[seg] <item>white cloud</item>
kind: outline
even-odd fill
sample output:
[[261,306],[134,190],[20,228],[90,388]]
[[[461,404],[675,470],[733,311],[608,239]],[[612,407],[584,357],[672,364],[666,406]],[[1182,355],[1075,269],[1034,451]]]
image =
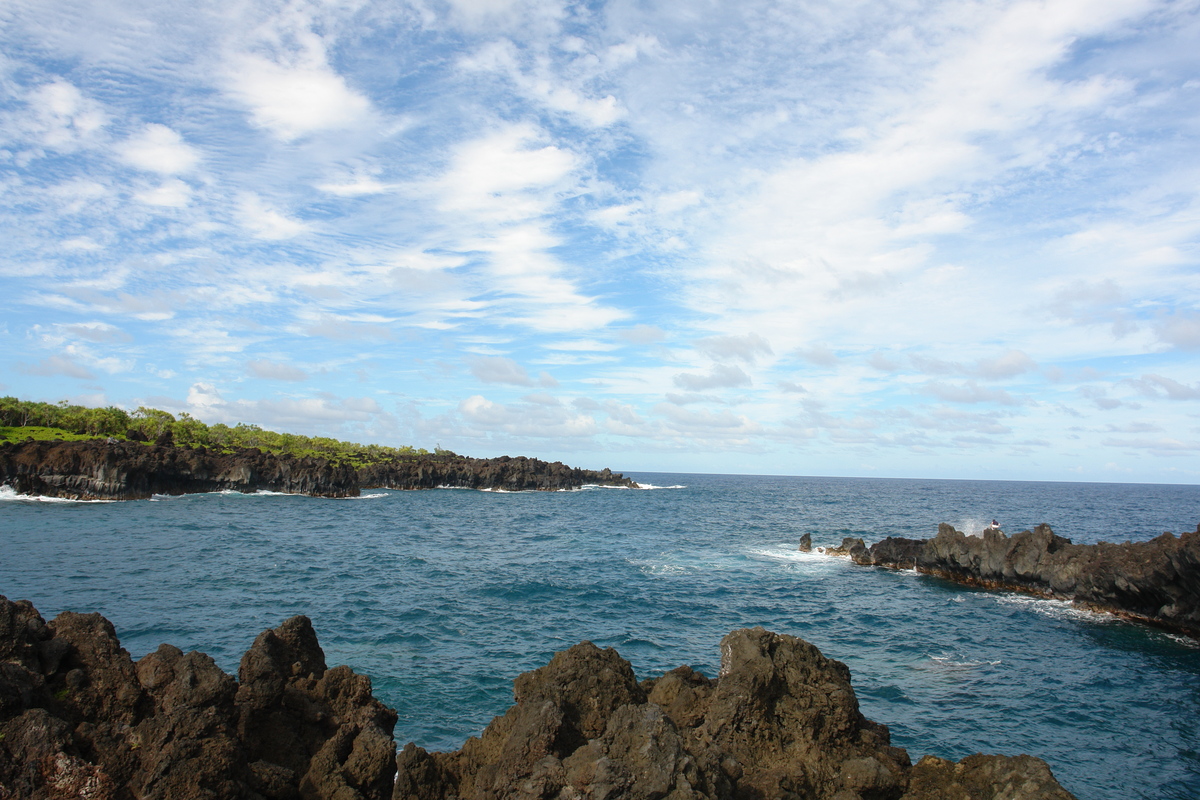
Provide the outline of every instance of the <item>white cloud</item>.
[[256,126],[267,129],[283,140],[289,141],[314,132],[347,129],[359,124],[370,111],[370,102],[366,97],[350,88],[343,77],[334,72],[320,57],[308,57],[297,63],[280,63],[260,56],[246,54],[232,58],[227,74],[227,91],[250,109],[252,121]]
[[953,384],[937,381],[928,382],[923,387],[925,392],[947,401],[961,403],[996,403],[1004,405],[1018,405],[1019,401],[1004,390],[979,386],[974,380],[968,380],[961,384]]
[[244,192],[239,199],[238,208],[238,222],[256,238],[267,240],[281,240],[293,238],[309,231],[311,226],[303,222],[286,216],[270,206],[260,197],[254,193]]
[[293,381],[305,381],[309,377],[306,372],[290,364],[262,359],[258,359],[247,362],[246,367],[249,374],[253,377],[272,380]]
[[65,356],[55,355],[46,358],[32,365],[18,365],[18,369],[25,374],[36,376],[54,376],[59,375],[81,379],[95,379],[94,373]]
[[61,78],[36,88],[28,93],[27,100],[31,114],[24,125],[41,146],[62,151],[70,151],[96,142],[98,135],[109,120],[99,103],[86,97],[76,86]]
[[690,391],[701,391],[717,388],[730,388],[750,385],[752,381],[749,375],[736,365],[718,364],[713,366],[707,374],[685,373],[676,374],[673,379],[673,383],[680,388]]
[[1193,386],[1189,386],[1167,377],[1155,374],[1147,374],[1142,376],[1141,381],[1134,382],[1145,394],[1156,396],[1159,391],[1163,392],[1167,398],[1174,400],[1200,400],[1200,384]]
[[630,328],[624,329],[618,332],[619,337],[633,344],[646,345],[662,341],[666,338],[665,332],[658,326],[643,324],[639,324]]
[[544,190],[556,186],[581,165],[574,153],[552,144],[544,144],[544,134],[531,125],[508,125],[484,137],[467,142],[457,148],[449,170],[438,180],[434,188],[440,196],[439,205],[446,212],[471,213],[495,221],[514,221],[540,215],[548,210],[553,197]]
[[1011,349],[1001,356],[991,359],[983,359],[979,361],[976,371],[981,377],[992,379],[1010,378],[1037,369],[1037,364],[1025,353],[1019,350]]
[[151,206],[178,208],[186,207],[190,203],[193,192],[190,186],[178,179],[170,179],[155,187],[136,192],[134,196],[138,201]]
[[[609,126],[624,116],[624,110],[612,94],[591,98],[581,85],[582,81],[569,79],[561,71],[552,69],[548,59],[538,59],[528,66],[522,65],[516,49],[510,41],[488,43],[476,53],[460,61],[461,67],[469,71],[495,72],[507,78],[521,95],[549,110],[569,115],[582,124],[597,127]],[[584,55],[575,62],[599,67],[600,63],[594,56]]]
[[1158,321],[1156,331],[1160,340],[1182,350],[1191,351],[1200,350],[1200,313],[1188,311],[1179,311]]
[[472,395],[459,403],[457,410],[467,425],[477,430],[540,439],[560,437],[571,438],[592,437],[598,430],[595,419],[588,414],[577,414],[562,406],[531,403],[508,406],[488,400],[480,395]]
[[817,343],[807,347],[798,348],[796,352],[799,357],[817,366],[830,367],[835,366],[838,360],[836,355],[829,346],[821,343]]
[[698,351],[717,361],[734,360],[750,363],[756,362],[759,357],[774,354],[767,340],[754,332],[743,335],[734,335],[710,337],[696,341],[694,345]]
[[145,126],[142,131],[117,147],[117,152],[122,160],[135,168],[164,175],[173,175],[191,172],[200,161],[200,155],[195,149],[186,143],[178,132],[164,125],[153,123]]
[[526,370],[511,358],[496,356],[482,356],[469,359],[468,364],[472,375],[484,383],[496,383],[520,386],[554,386],[558,383],[545,372],[541,373],[537,381],[530,377]]

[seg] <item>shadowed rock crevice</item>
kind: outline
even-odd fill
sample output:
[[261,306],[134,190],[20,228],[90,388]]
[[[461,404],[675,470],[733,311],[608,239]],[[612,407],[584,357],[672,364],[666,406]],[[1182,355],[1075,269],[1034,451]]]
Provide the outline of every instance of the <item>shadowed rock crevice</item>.
[[1168,532],[1149,541],[1079,545],[1054,533],[1048,525],[1042,524],[1009,537],[1000,530],[990,529],[977,536],[966,534],[942,522],[935,538],[927,540],[890,537],[867,548],[861,539],[846,539],[840,547],[825,549],[826,554],[849,556],[855,563],[898,569],[909,569],[971,586],[1024,592],[1050,598],[1069,599],[1086,608],[1108,612],[1200,638],[1200,529],[1178,536]]
[[455,753],[430,753],[411,743],[397,754],[392,734],[397,714],[373,698],[370,680],[343,666],[329,669],[309,619],[297,616],[259,635],[241,661],[237,680],[221,671],[208,656],[164,644],[135,663],[121,646],[110,623],[98,614],[63,613],[48,625],[28,602],[0,599],[0,799],[202,800],[743,800],[1071,800],[1037,758],[975,755],[956,763],[928,756],[913,767],[905,750],[891,745],[888,728],[862,717],[845,664],[825,657],[810,643],[757,628],[732,632],[721,641],[721,675],[711,679],[685,666],[640,683],[619,653],[585,642],[555,655],[547,665],[515,679],[513,706]]

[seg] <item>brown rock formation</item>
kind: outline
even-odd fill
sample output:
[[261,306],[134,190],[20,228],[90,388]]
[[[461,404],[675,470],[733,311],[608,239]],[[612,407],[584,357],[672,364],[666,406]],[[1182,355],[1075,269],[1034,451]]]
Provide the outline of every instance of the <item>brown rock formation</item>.
[[914,769],[905,750],[890,745],[888,729],[861,716],[845,664],[826,658],[808,642],[758,629],[731,632],[722,642],[721,676],[713,681],[685,666],[654,680],[636,683],[629,665],[612,650],[602,650],[586,642],[556,655],[548,666],[520,676],[515,683],[516,704],[455,753],[429,753],[410,743],[399,755],[394,800],[610,800],[617,797],[644,800],[796,800],[1065,800],[1072,797],[1055,782],[1045,763],[1036,758],[975,755],[958,763],[927,757]]
[[633,481],[607,469],[595,472],[523,457],[516,458],[476,459],[453,455],[434,455],[379,461],[360,468],[333,464],[326,460],[264,453],[252,448],[227,453],[173,446],[166,438],[159,444],[99,440],[64,442],[34,441],[0,445],[0,485],[10,485],[17,493],[87,500],[145,499],[155,494],[175,495],[229,490],[242,492],[271,491],[327,497],[358,497],[361,488],[428,489],[444,486],[515,491],[576,489],[586,484],[637,487]]
[[203,654],[165,645],[134,663],[117,640],[111,624],[100,615],[65,612],[47,625],[27,601],[12,603],[0,595],[0,798],[120,800],[159,798],[166,800],[318,800],[380,800],[389,796],[395,771],[392,732],[396,714],[372,698],[369,679],[342,666],[328,671],[308,619],[299,616],[261,635],[243,659],[241,686]]
[[584,642],[554,656],[548,665],[516,678],[515,705],[455,753],[429,753],[410,743],[397,756],[392,734],[397,715],[373,698],[369,679],[343,667],[328,669],[310,621],[297,616],[260,635],[242,659],[236,682],[204,655],[165,645],[134,663],[121,647],[109,622],[99,615],[66,612],[47,625],[28,602],[0,599],[0,799],[182,800],[663,800],[1071,800],[1039,758],[974,755],[956,763],[928,756],[912,768],[906,751],[890,745],[888,729],[861,716],[846,665],[825,657],[810,643],[757,628],[732,632],[722,642],[721,676],[712,680],[684,666],[641,684],[618,653]]
[[247,448],[226,454],[182,447],[99,440],[62,442],[30,441],[0,446],[0,483],[13,487],[18,493],[88,500],[100,499],[119,500],[144,499],[156,494],[174,495],[228,490],[244,492],[273,491],[329,497],[358,496],[359,490],[355,473],[350,467],[333,465],[322,459],[282,457]]
[[857,548],[850,554],[855,563],[893,568],[908,568],[967,585],[1024,592],[1046,597],[1070,599],[1081,605],[1200,638],[1200,529],[1177,537],[1169,532],[1149,541],[1112,544],[1077,545],[1057,535],[1045,523],[1009,537],[1000,530],[988,529],[980,536],[969,536],[942,522],[934,539],[925,540],[890,537],[868,548]]

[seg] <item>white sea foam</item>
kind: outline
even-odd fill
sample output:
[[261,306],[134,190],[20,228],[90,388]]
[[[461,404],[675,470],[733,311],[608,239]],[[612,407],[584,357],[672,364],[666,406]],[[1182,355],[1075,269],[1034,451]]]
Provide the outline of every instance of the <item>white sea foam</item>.
[[1200,640],[1195,639],[1181,634],[1165,633],[1166,638],[1184,646],[1194,649],[1200,649]]
[[[637,489],[642,490],[652,490],[675,489],[683,489],[688,488],[684,485],[659,486],[652,484],[638,482]],[[614,488],[629,488],[627,487],[611,487]]]
[[104,499],[86,500],[33,495],[18,494],[13,488],[4,484],[0,489],[0,501],[11,501],[57,503],[111,503],[119,501]]
[[821,553],[815,552],[806,552],[796,549],[795,545],[782,544],[774,547],[752,549],[747,551],[749,555],[763,557],[783,561],[813,563],[829,563],[829,557]]
[[673,575],[684,575],[695,570],[684,565],[667,561],[647,560],[629,560],[630,564],[638,568],[640,572],[646,575],[656,576]]
[[999,605],[1019,607],[1050,618],[1082,620],[1094,623],[1107,624],[1115,622],[1119,619],[1111,614],[1089,610],[1075,606],[1070,601],[1036,597],[1017,594],[1000,594],[992,596]]
[[984,666],[994,666],[1002,664],[1002,660],[981,660],[965,658],[953,655],[944,655],[940,656],[928,656],[933,668],[949,671],[971,671]]

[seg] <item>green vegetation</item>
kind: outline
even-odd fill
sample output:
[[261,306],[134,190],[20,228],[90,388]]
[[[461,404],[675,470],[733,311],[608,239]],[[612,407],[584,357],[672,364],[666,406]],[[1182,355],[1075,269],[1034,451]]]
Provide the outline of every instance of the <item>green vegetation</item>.
[[[20,400],[13,397],[2,397],[0,401],[0,441],[23,441],[27,439],[68,441],[101,438],[141,441],[187,447],[203,447],[226,453],[242,448],[257,448],[263,451],[300,457],[315,457],[359,467],[373,463],[429,455],[429,450],[408,446],[397,448],[346,442],[326,437],[315,437],[265,430],[258,426],[240,423],[232,427],[221,423],[208,425],[186,413],[177,417],[165,411],[142,407],[131,413],[117,407],[91,408],[61,402],[54,404]],[[449,456],[456,454],[439,446],[435,454]]]
[[7,441],[21,441],[31,438],[35,440],[62,441],[75,441],[97,438],[93,435],[74,433],[61,428],[38,426],[15,427],[9,426],[0,426],[0,442]]

